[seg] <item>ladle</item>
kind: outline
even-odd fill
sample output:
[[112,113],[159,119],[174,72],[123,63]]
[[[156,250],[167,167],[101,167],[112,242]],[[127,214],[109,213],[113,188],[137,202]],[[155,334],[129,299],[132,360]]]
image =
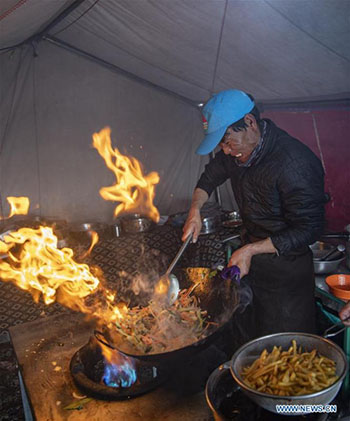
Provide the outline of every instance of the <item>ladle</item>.
[[173,269],[182,255],[192,238],[192,232],[186,239],[170,264],[164,275],[160,278],[155,288],[155,295],[159,297],[161,300],[165,300],[167,305],[172,305],[176,300],[178,296],[180,289],[178,280],[176,276],[171,273]]

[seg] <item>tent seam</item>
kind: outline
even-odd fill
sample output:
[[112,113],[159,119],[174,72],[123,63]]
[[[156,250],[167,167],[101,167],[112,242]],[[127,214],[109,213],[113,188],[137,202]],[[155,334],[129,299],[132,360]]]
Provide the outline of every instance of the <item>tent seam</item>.
[[36,86],[36,68],[35,61],[36,57],[34,54],[33,61],[33,76],[32,80],[33,94],[33,106],[34,122],[34,126],[36,150],[37,175],[38,179],[38,191],[39,213],[41,217],[41,187],[40,166],[39,151],[38,128],[37,116],[36,91],[37,93]]
[[[115,47],[122,51],[129,56],[141,62],[146,64],[152,68],[155,69],[159,69],[163,72],[169,75],[170,75],[180,81],[188,83],[200,89],[207,91],[208,89],[204,87],[193,82],[178,76],[161,67],[152,64],[131,53],[127,50],[111,42],[107,39],[101,36],[100,36],[93,31],[88,29],[81,25],[76,25],[78,26],[83,30],[93,35],[114,47]],[[57,39],[62,42],[59,38]]]
[[155,83],[134,74],[115,65],[76,47],[64,41],[54,37],[48,36],[44,36],[43,39],[59,47],[71,52],[71,53],[83,56],[86,59],[91,60],[100,65],[114,72],[122,75],[130,79],[147,86],[150,86],[176,98],[194,107],[197,106],[195,101],[188,98],[182,95],[156,84]]
[[20,1],[16,3],[16,4],[6,11],[1,15],[0,16],[0,21],[6,18],[7,17],[16,10],[20,7],[24,5],[27,1],[28,0],[20,0]]
[[57,36],[56,35],[61,33],[67,29],[78,21],[87,13],[101,0],[95,0],[95,2],[85,11],[72,22],[60,30],[51,35],[53,36]]
[[313,36],[290,19],[282,12],[273,6],[272,6],[268,0],[263,0],[265,3],[277,13],[285,19],[291,24],[299,30],[305,34],[311,39],[326,49],[344,60],[348,62],[350,62],[350,60],[328,46]]
[[223,33],[226,17],[227,8],[228,4],[228,0],[225,1],[225,6],[222,21],[221,28],[220,32],[218,45],[215,63],[214,67],[214,71],[213,75],[212,84],[210,90],[210,97],[213,93],[213,90],[214,88],[217,70],[218,64],[219,59],[221,50],[222,39]]

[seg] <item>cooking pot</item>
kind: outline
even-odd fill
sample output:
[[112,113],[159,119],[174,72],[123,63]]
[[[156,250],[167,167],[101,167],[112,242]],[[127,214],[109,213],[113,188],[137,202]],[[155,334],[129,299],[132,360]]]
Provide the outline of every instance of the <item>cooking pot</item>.
[[219,215],[214,215],[216,216],[209,216],[202,218],[202,227],[200,233],[201,234],[209,234],[215,232],[218,228],[220,226],[221,220]]
[[156,225],[153,221],[145,216],[136,213],[134,214],[130,214],[124,215],[117,219],[119,223],[120,221],[121,232],[129,233],[133,233],[146,232],[152,229]]
[[[238,385],[233,378],[230,372],[230,361],[228,361],[216,368],[211,374],[206,384],[205,395],[207,403],[213,414],[215,421],[227,421],[230,414],[226,414],[224,403],[227,401],[231,403],[237,395],[241,402],[242,400],[242,394]],[[241,415],[239,409],[235,408],[237,413]],[[246,404],[241,406],[245,409]]]

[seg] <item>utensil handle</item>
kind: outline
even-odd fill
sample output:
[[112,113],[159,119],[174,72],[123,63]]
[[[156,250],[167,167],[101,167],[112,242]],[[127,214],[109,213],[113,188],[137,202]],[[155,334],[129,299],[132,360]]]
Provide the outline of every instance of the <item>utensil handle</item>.
[[[345,327],[342,322],[350,320],[350,317],[346,318],[346,319],[334,324],[325,330],[323,336],[325,338],[329,338],[337,335],[346,329],[346,325]],[[332,332],[333,329],[337,328],[340,327],[340,329],[336,330],[337,331]]]
[[170,264],[166,272],[167,275],[169,275],[176,264],[182,255],[192,238],[192,232],[186,239],[183,243],[181,247],[173,260]]

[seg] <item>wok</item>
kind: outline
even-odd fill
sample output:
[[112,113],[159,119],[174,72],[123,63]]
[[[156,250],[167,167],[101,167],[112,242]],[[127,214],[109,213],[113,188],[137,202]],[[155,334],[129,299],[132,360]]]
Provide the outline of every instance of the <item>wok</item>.
[[[101,331],[95,331],[95,337],[101,342],[111,348],[119,351],[127,355],[141,360],[150,361],[158,361],[184,358],[208,347],[223,331],[233,315],[239,303],[239,285],[236,281],[224,280],[219,274],[202,280],[192,293],[198,298],[201,309],[207,311],[207,321],[215,322],[208,327],[206,336],[197,341],[175,349],[167,350],[164,352],[144,353],[125,340],[117,331],[113,330],[113,332],[106,328]],[[196,280],[192,278],[196,268],[182,268],[182,269],[173,270],[179,281],[180,289],[190,288]]]

